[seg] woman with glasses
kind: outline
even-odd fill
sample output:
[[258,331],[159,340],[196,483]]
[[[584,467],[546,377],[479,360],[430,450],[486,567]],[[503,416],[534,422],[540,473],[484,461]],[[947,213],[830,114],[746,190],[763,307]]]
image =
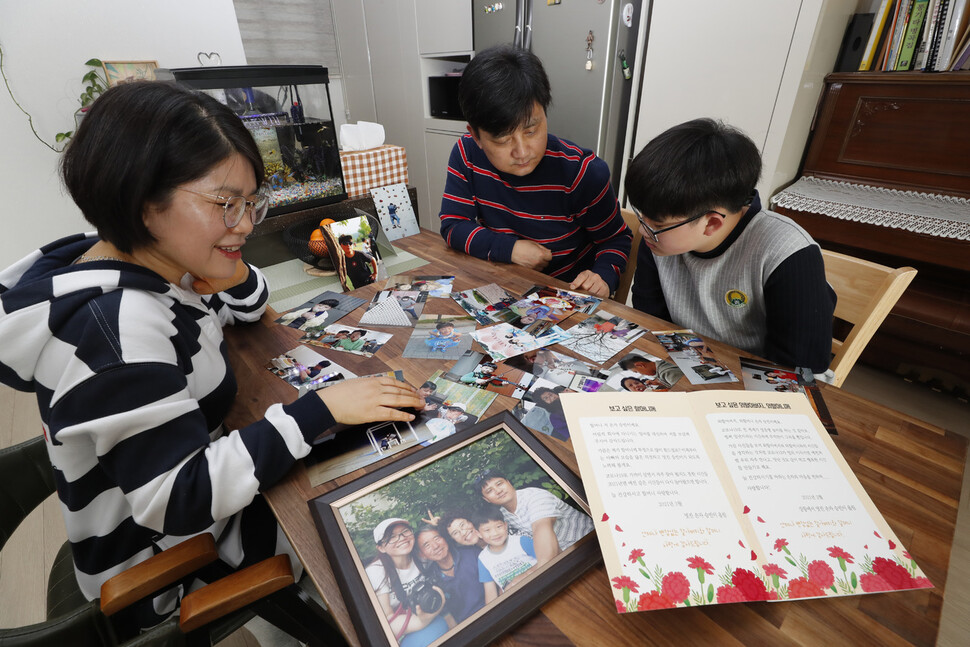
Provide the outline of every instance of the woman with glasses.
[[[139,82],[110,88],[93,104],[63,156],[61,171],[67,189],[97,233],[74,235],[52,242],[0,273],[0,383],[36,393],[81,590],[90,599],[98,598],[103,580],[194,534],[213,533],[222,560],[232,568],[240,568],[280,552],[289,553],[297,577],[302,569],[259,492],[273,484],[310,450],[310,442],[332,424],[414,419],[395,407],[424,405],[412,389],[386,377],[348,381],[268,409],[263,420],[234,431],[222,425],[237,390],[226,352],[221,326],[258,320],[265,309],[269,290],[261,272],[241,260],[241,249],[253,227],[265,217],[269,200],[261,187],[265,170],[257,147],[239,118],[213,98],[163,83]],[[176,610],[180,588],[173,588],[137,608],[126,631],[153,626]]]
[[431,643],[448,631],[448,625],[443,617],[445,594],[422,569],[415,555],[416,538],[414,530],[408,521],[401,518],[389,518],[380,522],[375,528],[373,533],[378,553],[376,559],[365,568],[367,576],[400,647],[422,647]]

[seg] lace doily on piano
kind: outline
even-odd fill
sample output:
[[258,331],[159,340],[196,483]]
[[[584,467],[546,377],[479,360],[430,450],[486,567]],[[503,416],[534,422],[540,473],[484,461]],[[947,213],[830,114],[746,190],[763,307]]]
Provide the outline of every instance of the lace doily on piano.
[[821,179],[806,175],[772,198],[772,205],[868,224],[879,225],[934,236],[970,241],[970,200],[953,196],[892,189]]

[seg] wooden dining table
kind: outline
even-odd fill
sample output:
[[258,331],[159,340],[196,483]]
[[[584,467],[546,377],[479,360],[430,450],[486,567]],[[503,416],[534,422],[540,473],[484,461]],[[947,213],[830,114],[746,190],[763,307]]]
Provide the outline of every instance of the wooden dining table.
[[[617,614],[610,582],[602,563],[580,575],[525,620],[496,638],[497,645],[863,645],[934,645],[937,636],[968,445],[964,437],[825,384],[821,391],[839,432],[832,438],[870,497],[935,588],[800,601],[742,603],[624,614]],[[381,462],[313,488],[301,461],[264,495],[347,640],[354,645],[361,645],[307,502],[379,467]],[[276,314],[269,310],[258,323],[225,329],[229,355],[240,388],[227,422],[230,429],[261,419],[269,404],[294,401],[297,390],[266,369],[269,360],[299,345],[300,331],[273,323]],[[569,286],[541,273],[518,266],[486,262],[448,248],[437,233],[426,231],[394,242],[396,247],[428,261],[409,275],[455,275],[455,291],[496,283],[517,295],[535,285]],[[372,358],[316,349],[359,375],[400,369],[409,383],[416,386],[452,362],[401,357],[411,329],[379,328],[394,335]],[[671,330],[673,325],[613,301],[605,301],[599,308],[652,330]],[[579,470],[570,443],[536,433],[540,440],[576,474]],[[749,354],[708,338],[716,357],[740,376],[740,358]],[[425,314],[463,314],[452,299],[433,298],[426,303]],[[647,333],[629,347],[664,358],[667,352],[654,336]],[[672,390],[744,389],[741,382],[694,386],[683,377]],[[498,395],[486,416],[511,408],[516,400]],[[375,284],[355,290],[354,295],[369,300],[383,285]],[[359,307],[342,321],[357,322],[364,309]],[[574,315],[562,325],[567,329],[581,318]]]

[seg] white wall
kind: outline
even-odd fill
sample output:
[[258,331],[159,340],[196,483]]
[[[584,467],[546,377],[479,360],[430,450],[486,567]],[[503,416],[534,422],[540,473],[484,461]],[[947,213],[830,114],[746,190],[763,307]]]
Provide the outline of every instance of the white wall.
[[[224,65],[246,64],[232,0],[165,0],[101,0],[85,2],[74,0],[40,0],[21,2],[2,0],[0,4],[0,46],[3,50],[3,68],[17,101],[33,116],[34,126],[42,138],[53,145],[55,133],[74,129],[73,115],[82,86],[81,77],[87,70],[83,64],[92,57],[104,60],[156,60],[161,67],[196,67],[198,52],[219,52]],[[40,245],[64,235],[91,229],[60,185],[56,170],[59,157],[32,135],[25,115],[16,107],[4,86],[0,85],[0,225],[0,267],[5,267]]]

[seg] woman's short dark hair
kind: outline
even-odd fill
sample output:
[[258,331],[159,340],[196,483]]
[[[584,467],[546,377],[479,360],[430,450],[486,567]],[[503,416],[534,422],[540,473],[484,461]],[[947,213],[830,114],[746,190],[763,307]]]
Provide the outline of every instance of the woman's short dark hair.
[[627,169],[625,188],[630,201],[645,218],[661,223],[673,217],[692,216],[720,207],[736,212],[749,203],[761,173],[761,156],[755,143],[740,130],[710,118],[700,118],[672,127],[651,140],[636,156]]
[[63,155],[61,162],[61,174],[67,189],[87,220],[96,227],[100,237],[126,253],[155,241],[143,222],[144,209],[149,203],[164,208],[176,187],[198,179],[235,153],[242,155],[252,166],[257,186],[263,183],[264,167],[258,148],[241,120],[227,107],[208,95],[163,82],[139,81],[110,88],[93,103]]
[[546,110],[552,101],[549,81],[539,57],[527,50],[509,45],[497,45],[484,50],[477,54],[464,69],[459,86],[459,102],[465,119],[476,132],[481,129],[495,136],[505,135],[528,121],[537,101]]

